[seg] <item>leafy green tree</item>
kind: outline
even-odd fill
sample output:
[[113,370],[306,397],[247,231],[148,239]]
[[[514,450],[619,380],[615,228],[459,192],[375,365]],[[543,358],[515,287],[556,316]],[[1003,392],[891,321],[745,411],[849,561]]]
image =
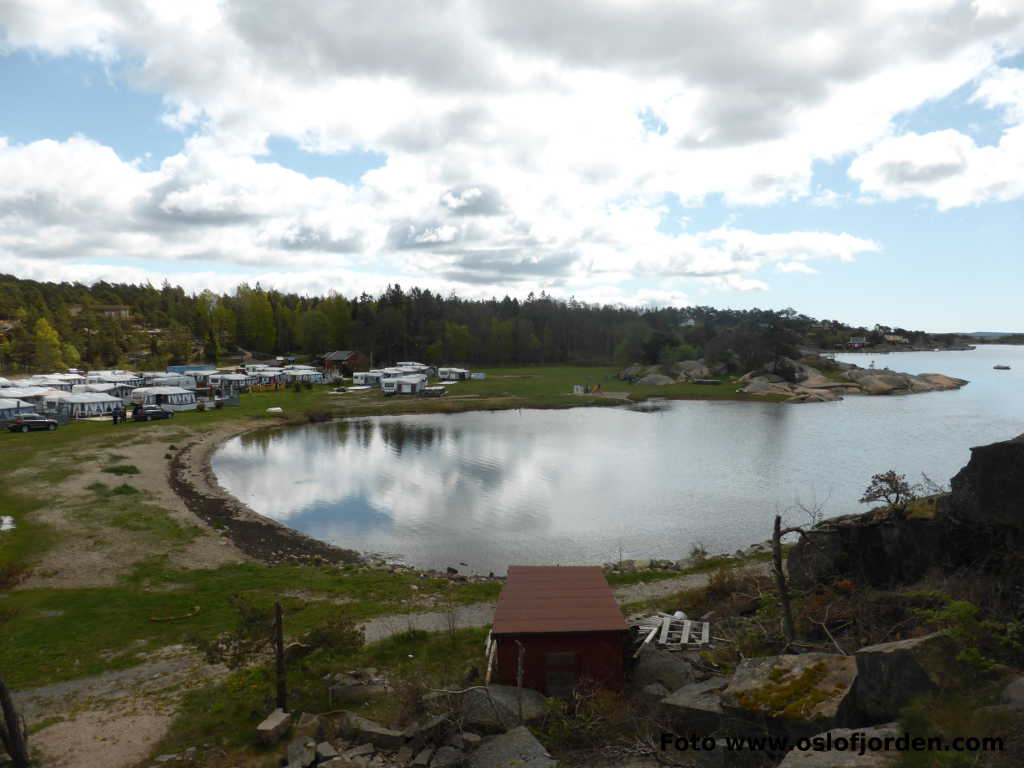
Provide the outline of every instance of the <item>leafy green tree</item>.
[[77,348],[72,344],[68,342],[64,342],[61,347],[63,359],[66,365],[73,368],[78,367],[81,362],[81,356]]
[[33,338],[34,346],[32,363],[34,368],[44,371],[53,371],[64,368],[60,338],[57,333],[46,319],[41,317],[35,322]]
[[216,364],[220,357],[220,346],[217,339],[217,335],[212,325],[207,331],[203,349],[203,357],[206,362]]
[[329,342],[331,330],[328,319],[324,312],[319,309],[315,309],[302,313],[299,322],[299,342],[304,352],[315,354],[325,352]]

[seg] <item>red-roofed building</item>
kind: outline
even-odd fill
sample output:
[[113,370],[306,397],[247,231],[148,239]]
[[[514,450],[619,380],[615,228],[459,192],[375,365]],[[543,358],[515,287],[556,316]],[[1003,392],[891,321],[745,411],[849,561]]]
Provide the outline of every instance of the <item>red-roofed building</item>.
[[506,583],[498,599],[491,637],[494,645],[490,679],[495,684],[516,685],[520,651],[522,647],[523,686],[552,696],[567,697],[581,678],[593,679],[610,688],[621,688],[624,680],[624,645],[628,629],[600,566],[509,566]]

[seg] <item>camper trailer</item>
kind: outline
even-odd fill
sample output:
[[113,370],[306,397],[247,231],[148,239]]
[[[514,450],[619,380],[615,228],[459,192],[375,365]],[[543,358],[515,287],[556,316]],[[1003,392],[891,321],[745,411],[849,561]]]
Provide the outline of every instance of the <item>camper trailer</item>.
[[353,385],[358,386],[364,386],[379,387],[383,376],[381,370],[371,370],[363,372],[355,372],[353,375]]
[[470,379],[470,373],[468,370],[460,368],[448,367],[450,368],[438,368],[438,377],[443,380],[454,381],[464,381]]
[[397,381],[397,394],[421,394],[426,386],[426,377],[422,375],[401,376],[393,381]]

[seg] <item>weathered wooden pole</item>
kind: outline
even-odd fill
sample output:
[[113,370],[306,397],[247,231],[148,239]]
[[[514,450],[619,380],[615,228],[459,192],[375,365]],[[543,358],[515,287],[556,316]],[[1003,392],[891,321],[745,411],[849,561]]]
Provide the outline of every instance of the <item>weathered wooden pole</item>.
[[775,515],[772,542],[772,548],[774,571],[782,609],[784,630],[787,648],[795,641],[795,632],[791,609],[790,597],[786,580],[783,569],[781,545],[782,532],[780,515]]
[[276,668],[276,707],[287,713],[287,688],[286,671],[283,636],[283,619],[281,603],[275,601],[275,621],[274,625]]
[[522,691],[524,668],[524,661],[525,647],[521,641],[516,640],[518,652],[517,659],[517,672],[516,676],[517,686],[518,708],[518,713],[519,725],[523,724],[523,714]]
[[28,768],[27,729],[23,720],[18,714],[5,683],[0,678],[0,708],[3,716],[0,722],[0,739],[13,762],[14,768]]

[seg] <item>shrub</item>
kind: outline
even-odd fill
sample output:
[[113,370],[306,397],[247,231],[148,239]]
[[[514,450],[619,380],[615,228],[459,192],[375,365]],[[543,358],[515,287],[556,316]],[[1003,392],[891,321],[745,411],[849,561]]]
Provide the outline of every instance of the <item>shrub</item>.
[[108,473],[119,475],[139,474],[140,470],[134,465],[116,465],[104,468],[102,471]]

